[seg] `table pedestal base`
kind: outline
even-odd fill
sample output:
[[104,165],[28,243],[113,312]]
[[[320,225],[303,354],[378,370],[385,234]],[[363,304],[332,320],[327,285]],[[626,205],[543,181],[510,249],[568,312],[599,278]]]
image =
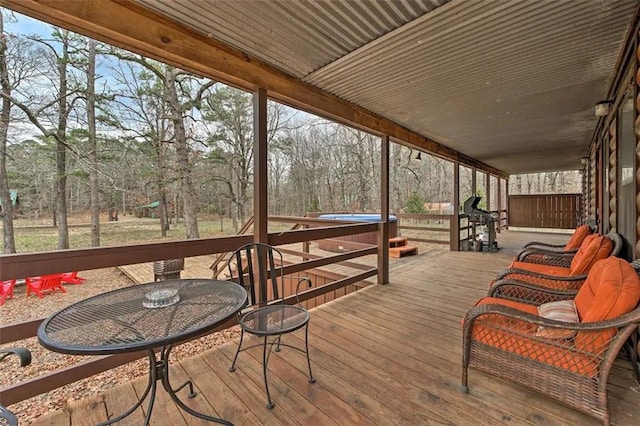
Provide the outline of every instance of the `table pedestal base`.
[[151,348],[148,352],[149,364],[149,380],[146,388],[142,396],[134,406],[124,413],[105,422],[99,424],[99,426],[104,426],[113,424],[123,419],[133,413],[142,403],[149,396],[148,406],[145,418],[144,426],[148,426],[155,401],[155,396],[157,388],[157,382],[161,381],[163,387],[173,401],[182,409],[191,415],[205,420],[229,426],[234,426],[231,422],[221,419],[209,416],[196,411],[189,407],[177,396],[177,392],[188,386],[189,390],[188,398],[192,398],[196,396],[191,379],[187,381],[178,387],[173,389],[169,381],[169,355],[173,345],[169,345],[162,348],[160,352],[160,360],[158,360],[155,352]]

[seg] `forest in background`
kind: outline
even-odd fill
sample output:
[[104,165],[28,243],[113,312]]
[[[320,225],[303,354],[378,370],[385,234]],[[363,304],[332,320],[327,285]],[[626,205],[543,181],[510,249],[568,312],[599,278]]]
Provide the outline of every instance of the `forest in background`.
[[[0,197],[4,253],[15,253],[14,218],[49,218],[58,231],[58,249],[69,248],[68,215],[91,214],[92,246],[100,246],[100,220],[108,210],[132,215],[154,202],[163,236],[174,216],[183,218],[187,238],[199,238],[198,217],[223,217],[231,219],[236,230],[252,215],[253,191],[253,117],[252,94],[92,40],[67,31],[42,24],[42,33],[16,31],[21,21],[34,21],[3,9],[0,21],[0,81],[2,88],[0,143]],[[270,101],[268,105],[268,165],[269,215],[298,215],[318,211],[379,211],[380,199],[380,138]],[[390,195],[392,212],[428,212],[429,204],[453,202],[453,163],[420,152],[393,143],[390,152]],[[509,193],[580,192],[578,171],[515,176],[510,179]],[[471,169],[461,169],[461,201],[471,194]],[[492,178],[491,206],[480,205],[488,209],[497,209],[497,180]],[[11,211],[9,190],[17,191],[20,203]],[[485,196],[484,175],[478,172],[478,194]]]

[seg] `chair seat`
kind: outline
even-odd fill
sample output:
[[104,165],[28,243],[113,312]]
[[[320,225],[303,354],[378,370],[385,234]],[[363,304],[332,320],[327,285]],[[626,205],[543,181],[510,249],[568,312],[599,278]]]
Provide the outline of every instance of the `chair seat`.
[[310,317],[308,312],[303,307],[287,305],[273,305],[257,309],[247,313],[241,318],[240,323],[241,327],[246,331],[252,334],[264,336],[283,334],[294,331],[302,327],[308,323]]

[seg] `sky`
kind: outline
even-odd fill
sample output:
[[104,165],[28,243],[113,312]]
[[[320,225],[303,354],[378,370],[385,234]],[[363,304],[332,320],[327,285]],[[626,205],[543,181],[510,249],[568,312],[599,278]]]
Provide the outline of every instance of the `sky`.
[[[36,34],[42,36],[49,36],[54,28],[50,25],[15,12],[9,12],[12,18],[5,22],[5,29],[10,32],[25,34]],[[3,13],[7,13],[7,9],[3,9]]]

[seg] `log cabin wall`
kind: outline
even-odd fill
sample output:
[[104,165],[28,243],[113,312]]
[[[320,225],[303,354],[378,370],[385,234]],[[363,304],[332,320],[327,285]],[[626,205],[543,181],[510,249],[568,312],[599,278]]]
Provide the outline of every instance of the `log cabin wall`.
[[613,119],[609,126],[609,159],[608,163],[609,171],[608,175],[609,181],[609,192],[608,190],[609,197],[608,201],[609,205],[609,231],[616,231],[617,225],[617,203],[618,205],[617,195],[617,120]]
[[588,195],[589,209],[589,217],[593,218],[597,218],[597,174],[596,165],[597,163],[596,150],[592,150],[589,159],[589,191]]
[[635,72],[635,103],[634,116],[636,144],[635,168],[636,186],[636,238],[634,248],[634,258],[638,257],[640,253],[640,195],[639,191],[640,185],[640,31],[636,29],[635,48],[636,53],[634,62]]

